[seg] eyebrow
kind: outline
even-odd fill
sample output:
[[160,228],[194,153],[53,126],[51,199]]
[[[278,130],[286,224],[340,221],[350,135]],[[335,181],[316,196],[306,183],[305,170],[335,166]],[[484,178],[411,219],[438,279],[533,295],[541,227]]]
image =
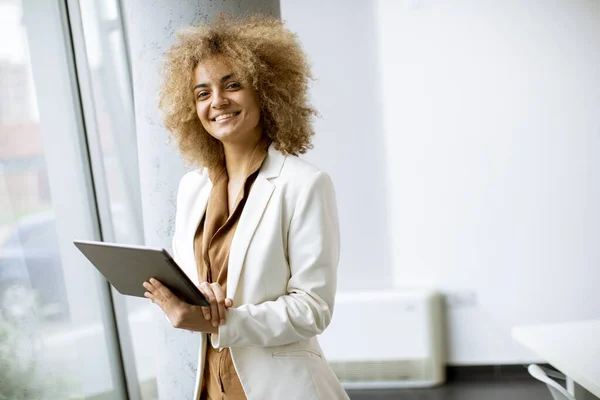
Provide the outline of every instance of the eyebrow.
[[[220,81],[222,83],[233,77],[234,75],[233,73],[229,73],[221,78]],[[205,88],[209,86],[207,83],[202,83],[195,85],[192,90],[196,90],[198,88]]]

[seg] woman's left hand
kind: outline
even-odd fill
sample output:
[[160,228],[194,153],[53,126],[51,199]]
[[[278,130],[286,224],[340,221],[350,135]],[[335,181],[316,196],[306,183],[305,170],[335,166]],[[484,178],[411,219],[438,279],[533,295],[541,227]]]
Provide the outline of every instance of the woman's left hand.
[[181,300],[175,295],[164,285],[156,279],[152,278],[148,281],[142,284],[146,290],[144,296],[160,307],[172,325],[176,328],[207,333],[218,333],[218,327],[213,327],[210,320],[205,319],[200,306],[191,305]]

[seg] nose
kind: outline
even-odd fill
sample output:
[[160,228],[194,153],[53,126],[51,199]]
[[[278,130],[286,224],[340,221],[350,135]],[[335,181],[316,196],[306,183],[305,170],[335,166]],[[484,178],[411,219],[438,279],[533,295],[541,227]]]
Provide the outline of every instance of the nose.
[[229,100],[225,97],[221,91],[216,91],[213,93],[212,106],[212,107],[218,109],[228,105],[229,104]]

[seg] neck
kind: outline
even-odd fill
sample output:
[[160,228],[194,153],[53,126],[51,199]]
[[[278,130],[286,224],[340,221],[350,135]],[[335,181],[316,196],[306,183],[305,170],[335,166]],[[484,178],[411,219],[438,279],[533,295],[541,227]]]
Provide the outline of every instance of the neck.
[[254,151],[261,138],[261,134],[258,135],[253,135],[252,138],[243,142],[229,143],[223,143],[224,154],[225,158],[225,164],[229,180],[241,180],[245,179],[246,169]]

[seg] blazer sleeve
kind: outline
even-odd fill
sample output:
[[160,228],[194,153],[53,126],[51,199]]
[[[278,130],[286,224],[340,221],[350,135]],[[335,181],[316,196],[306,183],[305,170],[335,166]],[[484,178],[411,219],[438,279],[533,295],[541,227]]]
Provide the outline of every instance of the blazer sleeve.
[[[182,188],[184,187],[186,179],[187,180],[190,173],[186,173],[180,180],[178,186],[176,197],[175,218],[175,225],[172,240],[172,255],[175,262],[180,266],[182,266],[182,262],[180,258],[179,250],[177,245],[181,228],[181,224],[180,220],[181,218],[180,211],[182,208],[182,195],[183,191]],[[171,322],[165,313],[165,318],[170,324]]]
[[288,234],[288,260],[291,275],[287,285],[287,293],[272,301],[268,301],[258,304],[247,304],[228,309],[227,322],[219,327],[219,334],[211,334],[211,343],[217,348],[245,346],[266,347],[286,344],[310,338],[323,332],[331,321],[337,284],[337,271],[340,249],[339,223],[334,189],[332,181],[326,173],[319,171],[312,176],[300,191],[293,214]]

